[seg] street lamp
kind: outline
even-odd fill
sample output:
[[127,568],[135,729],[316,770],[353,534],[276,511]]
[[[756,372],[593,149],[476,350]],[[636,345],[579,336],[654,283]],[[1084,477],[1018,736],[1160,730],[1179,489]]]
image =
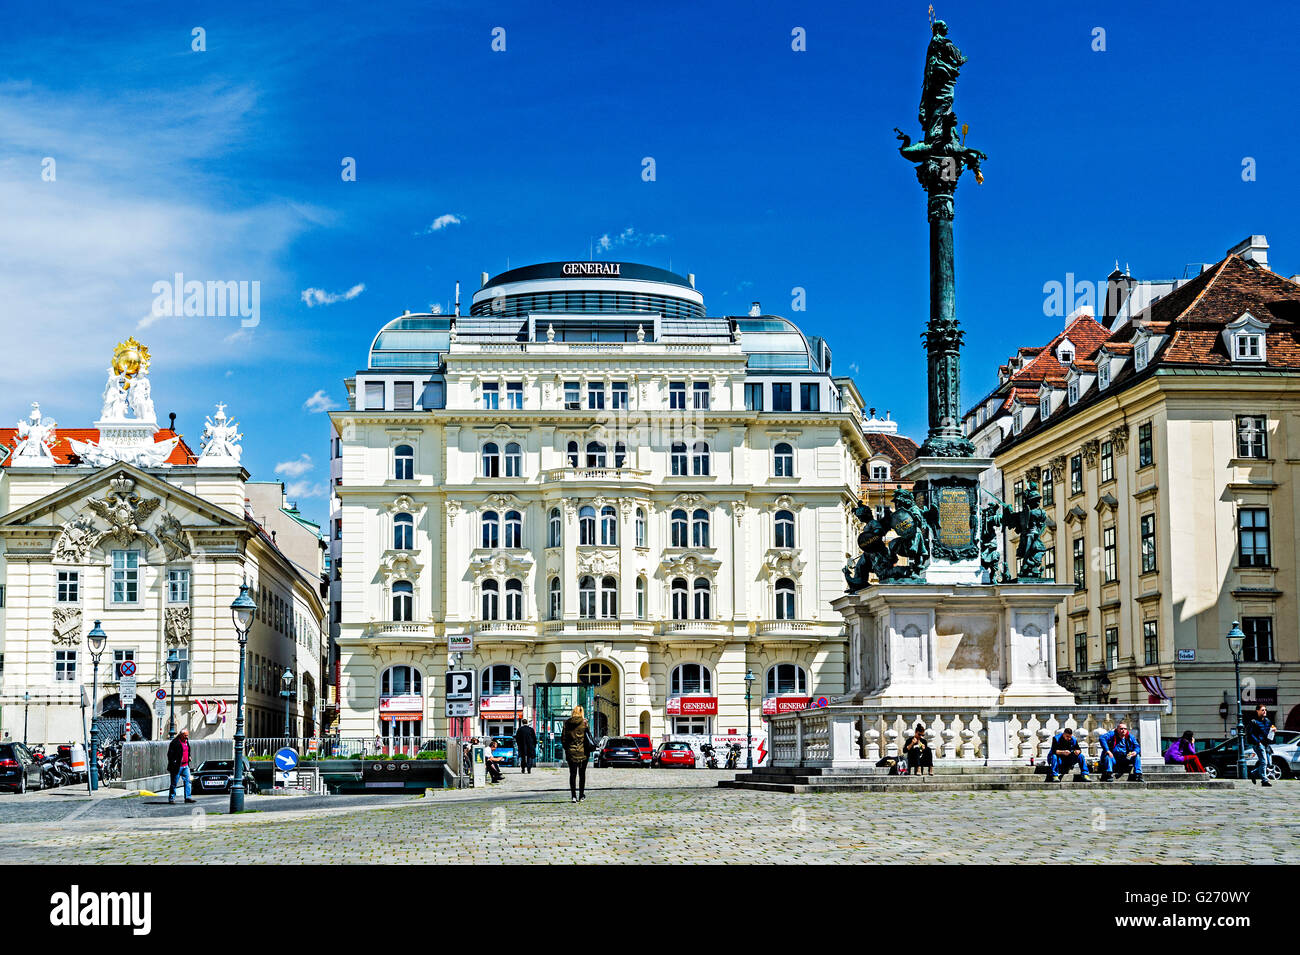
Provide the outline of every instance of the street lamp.
[[1239,626],[1239,621],[1233,621],[1231,629],[1225,636],[1234,660],[1236,700],[1237,744],[1238,753],[1237,768],[1238,778],[1245,779],[1247,775],[1244,742],[1244,730],[1241,703],[1242,692],[1241,687],[1240,664],[1245,635]]
[[169,736],[175,736],[176,732],[175,711],[175,684],[179,669],[179,662],[176,649],[172,648],[168,653],[167,666],[171,689],[170,706]]
[[234,761],[232,769],[232,784],[230,796],[230,813],[243,812],[245,795],[243,773],[244,735],[244,690],[246,649],[248,634],[257,606],[248,593],[248,584],[243,583],[239,594],[230,606],[239,645],[239,668],[234,746]]
[[[98,706],[97,687],[97,671],[100,659],[106,647],[107,635],[101,627],[101,621],[95,620],[93,628],[87,636],[87,642],[92,658],[93,670],[91,704],[90,741],[90,752],[88,756],[90,788],[92,792],[98,789],[98,733],[96,718]],[[126,710],[126,719],[130,720],[130,711]]]
[[752,712],[751,701],[752,687],[755,677],[752,669],[748,668],[745,675],[746,692],[747,741],[746,746],[746,769],[753,770],[752,754]]
[[294,679],[294,675],[290,668],[286,668],[283,673],[281,679],[283,688],[280,695],[284,697],[285,701],[285,713],[284,736],[287,740],[290,736],[290,700],[292,693],[291,687]]
[[30,693],[26,691],[24,693],[24,721],[23,742],[24,746],[27,746],[28,740],[28,710],[30,698]]
[[1104,705],[1109,704],[1110,700],[1110,694],[1112,687],[1112,682],[1108,672],[1103,665],[1099,678],[1098,687],[1100,695],[1100,703]]

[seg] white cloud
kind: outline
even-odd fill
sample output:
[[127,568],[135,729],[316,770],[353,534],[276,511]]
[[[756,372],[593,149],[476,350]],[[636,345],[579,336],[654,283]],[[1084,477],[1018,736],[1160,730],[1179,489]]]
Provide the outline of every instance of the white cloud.
[[456,214],[446,213],[435,218],[425,230],[419,234],[428,235],[442,230],[453,225],[460,225],[463,221],[463,217]]
[[306,481],[295,481],[286,485],[285,492],[287,499],[296,502],[306,499],[325,496],[325,488],[323,484]]
[[274,468],[274,474],[283,475],[296,479],[314,468],[314,463],[308,454],[304,453],[299,459],[277,463]]
[[623,247],[639,247],[656,245],[668,240],[668,236],[664,234],[657,234],[639,233],[632,227],[628,227],[613,237],[607,232],[596,240],[595,246],[599,251],[606,252]]
[[303,409],[311,413],[323,413],[340,407],[340,405],[327,395],[324,389],[320,389],[306,400],[303,404]]
[[349,301],[358,297],[365,289],[365,285],[360,283],[343,292],[339,293],[332,293],[312,287],[301,291],[301,301],[310,308],[319,305],[330,305],[340,301]]

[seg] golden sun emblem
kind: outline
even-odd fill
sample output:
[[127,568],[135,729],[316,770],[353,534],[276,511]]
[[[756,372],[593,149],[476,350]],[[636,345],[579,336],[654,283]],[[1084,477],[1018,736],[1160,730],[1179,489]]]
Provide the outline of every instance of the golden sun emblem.
[[123,383],[124,390],[129,388],[133,377],[147,373],[149,369],[150,355],[148,347],[141,344],[134,337],[130,337],[126,340],[116,345],[114,350],[112,366],[114,374],[123,375],[125,379]]

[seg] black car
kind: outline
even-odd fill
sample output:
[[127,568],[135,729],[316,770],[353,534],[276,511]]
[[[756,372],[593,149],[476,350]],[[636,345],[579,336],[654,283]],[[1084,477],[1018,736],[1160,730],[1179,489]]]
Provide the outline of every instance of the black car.
[[[1197,753],[1209,776],[1220,778],[1237,778],[1239,753],[1237,737],[1233,736],[1226,740]],[[1274,780],[1286,777],[1290,771],[1289,762],[1275,751],[1273,765],[1268,768],[1268,777]],[[1257,760],[1252,749],[1247,744],[1245,751],[1248,773],[1252,770]],[[1277,734],[1281,737],[1282,731]]]
[[638,741],[627,737],[609,737],[597,752],[596,766],[601,768],[616,765],[624,765],[640,767],[644,764]]
[[[233,779],[232,767],[234,760],[205,760],[193,775],[192,789],[195,794],[204,793],[226,793],[230,791]],[[255,780],[247,757],[243,759],[244,769],[244,784],[246,793],[257,794],[260,790]]]
[[30,789],[42,789],[42,779],[40,765],[28,748],[20,742],[0,743],[0,787],[5,787],[16,793],[23,793]]

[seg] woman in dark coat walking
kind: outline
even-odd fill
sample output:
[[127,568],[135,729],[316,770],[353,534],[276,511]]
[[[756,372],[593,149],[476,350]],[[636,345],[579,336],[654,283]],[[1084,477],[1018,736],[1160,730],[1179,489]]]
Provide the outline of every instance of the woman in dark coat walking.
[[588,759],[593,748],[588,732],[588,725],[582,705],[576,705],[564,724],[561,736],[561,741],[569,766],[569,778],[572,802],[578,802],[585,799],[585,777]]

